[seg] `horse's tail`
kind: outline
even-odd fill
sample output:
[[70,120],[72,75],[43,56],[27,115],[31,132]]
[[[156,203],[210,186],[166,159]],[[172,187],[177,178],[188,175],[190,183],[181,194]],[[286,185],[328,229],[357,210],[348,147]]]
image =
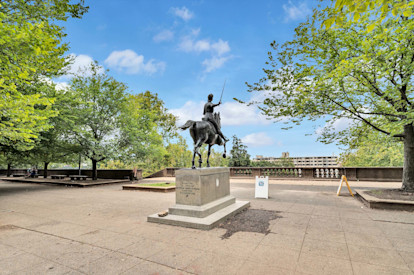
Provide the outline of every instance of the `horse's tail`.
[[195,121],[189,120],[183,125],[178,127],[181,128],[179,129],[185,130],[192,126],[197,122]]

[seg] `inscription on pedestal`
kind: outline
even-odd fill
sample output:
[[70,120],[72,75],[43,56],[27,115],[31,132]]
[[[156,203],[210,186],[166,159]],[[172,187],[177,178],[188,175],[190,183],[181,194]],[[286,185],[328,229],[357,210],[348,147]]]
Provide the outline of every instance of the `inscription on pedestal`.
[[183,179],[176,187],[176,196],[178,200],[181,203],[186,202],[184,203],[189,204],[198,203],[198,200],[200,192],[200,187],[198,183],[191,180],[187,180]]
[[200,206],[226,196],[230,194],[229,189],[229,168],[210,168],[208,169],[188,169],[178,170],[176,173],[176,203],[186,205]]

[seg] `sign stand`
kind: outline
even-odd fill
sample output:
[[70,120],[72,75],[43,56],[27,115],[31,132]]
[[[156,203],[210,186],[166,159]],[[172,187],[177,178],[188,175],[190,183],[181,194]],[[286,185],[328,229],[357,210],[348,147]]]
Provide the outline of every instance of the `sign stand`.
[[339,196],[344,180],[345,182],[350,194],[354,197],[354,195],[352,191],[345,175],[342,175],[341,179],[337,192],[337,196]]
[[260,177],[256,176],[255,189],[255,198],[264,198],[268,199],[268,176],[265,177],[261,176]]

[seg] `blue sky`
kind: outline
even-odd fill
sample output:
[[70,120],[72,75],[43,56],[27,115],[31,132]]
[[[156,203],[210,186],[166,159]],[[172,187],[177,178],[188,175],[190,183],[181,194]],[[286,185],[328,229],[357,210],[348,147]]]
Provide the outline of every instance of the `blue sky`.
[[[81,20],[70,19],[65,24],[67,36],[65,40],[70,43],[69,53],[76,57],[71,70],[75,71],[95,59],[105,68],[110,70],[109,74],[128,85],[131,93],[140,93],[148,90],[158,94],[172,113],[179,116],[179,123],[184,123],[187,119],[200,120],[202,116],[202,107],[209,93],[215,94],[214,102],[218,102],[225,79],[226,82],[222,103],[216,110],[221,112],[223,134],[229,137],[236,135],[246,144],[250,155],[280,156],[282,152],[290,152],[290,156],[319,156],[339,154],[340,150],[334,144],[326,145],[316,141],[317,135],[307,136],[324,124],[306,123],[289,130],[280,130],[284,125],[280,123],[274,123],[262,116],[257,108],[244,106],[234,101],[234,97],[247,101],[258,95],[248,93],[245,82],[254,83],[264,76],[262,69],[265,65],[271,41],[275,40],[280,44],[294,37],[294,28],[301,22],[305,21],[319,1],[273,1],[269,0],[243,1],[169,1],[163,0],[143,1],[116,1],[102,0],[85,2],[91,7]],[[188,131],[182,133],[191,147],[192,141]],[[62,78],[57,81],[65,82],[68,78]]]

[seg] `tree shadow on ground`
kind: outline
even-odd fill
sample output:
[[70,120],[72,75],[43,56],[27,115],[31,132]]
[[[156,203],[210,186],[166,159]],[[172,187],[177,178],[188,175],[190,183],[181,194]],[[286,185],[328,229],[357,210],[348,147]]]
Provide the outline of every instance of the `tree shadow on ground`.
[[6,196],[18,193],[29,192],[40,192],[49,190],[54,189],[62,188],[61,186],[44,184],[34,184],[14,182],[12,183],[7,182],[7,183],[3,181],[4,182],[0,182],[0,196]]

